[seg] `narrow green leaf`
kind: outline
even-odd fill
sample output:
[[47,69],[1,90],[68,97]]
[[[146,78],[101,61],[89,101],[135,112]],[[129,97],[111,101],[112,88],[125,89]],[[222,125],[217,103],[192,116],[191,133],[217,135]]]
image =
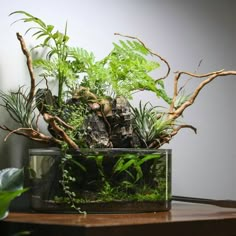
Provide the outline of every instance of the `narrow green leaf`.
[[54,28],[54,26],[52,25],[47,25],[47,32],[51,33]]
[[137,160],[132,159],[128,161],[120,168],[122,169],[118,170],[121,172],[126,170],[133,165],[136,161]]
[[76,165],[78,167],[84,172],[87,172],[87,170],[85,166],[80,163],[80,162],[73,159],[69,160]]
[[161,154],[157,153],[156,154],[152,153],[154,154],[149,154],[144,156],[138,163],[138,165],[141,165],[147,161],[154,159],[160,158]]

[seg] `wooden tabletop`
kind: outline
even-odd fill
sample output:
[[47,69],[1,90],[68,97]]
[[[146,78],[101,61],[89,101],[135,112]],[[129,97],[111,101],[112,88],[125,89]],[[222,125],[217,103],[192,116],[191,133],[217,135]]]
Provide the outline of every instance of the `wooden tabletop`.
[[87,215],[71,214],[53,214],[31,213],[10,213],[7,219],[6,219],[0,223],[0,235],[6,236],[18,232],[27,230],[33,233],[31,234],[44,236],[48,235],[53,236],[71,236],[75,235],[82,236],[117,236],[162,235],[186,235],[191,236],[198,235],[231,236],[236,235],[236,208],[223,208],[215,206],[202,204],[173,203],[172,208],[169,212],[165,212],[132,214],[91,214]]

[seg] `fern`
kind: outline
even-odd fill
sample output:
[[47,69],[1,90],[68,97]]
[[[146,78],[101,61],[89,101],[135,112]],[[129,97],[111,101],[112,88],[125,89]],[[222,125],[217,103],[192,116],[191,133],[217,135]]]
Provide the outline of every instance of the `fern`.
[[146,90],[154,92],[157,96],[163,98],[166,102],[170,103],[170,99],[166,93],[165,93],[163,81],[158,81],[158,84],[156,84],[152,77],[148,73],[159,68],[159,63],[147,59],[149,52],[141,43],[134,41],[124,41],[120,40],[118,44],[114,42],[114,47],[111,53],[100,62],[107,71],[106,74],[106,81],[109,83],[116,94],[129,98],[132,98],[132,92],[136,90]]
[[90,66],[92,66],[95,62],[95,57],[93,53],[86,50],[82,48],[76,47],[70,47],[68,51],[70,57],[74,59],[77,64],[81,66],[78,67],[84,68],[84,70]]
[[131,99],[133,91],[138,90],[147,90],[155,93],[159,97],[170,104],[171,100],[166,93],[164,87],[164,83],[162,80],[155,82],[149,73],[159,68],[159,63],[148,59],[151,56],[149,50],[140,42],[133,40],[120,41],[113,44],[114,47],[110,54],[100,61],[96,61],[93,54],[82,48],[68,46],[69,37],[67,35],[67,24],[63,33],[59,32],[53,25],[47,24],[40,19],[24,11],[14,11],[11,15],[17,14],[23,16],[17,21],[22,21],[26,23],[31,23],[35,24],[25,32],[33,31],[32,36],[41,41],[33,48],[47,48],[47,54],[44,58],[38,59],[34,61],[34,67],[43,69],[41,75],[58,79],[58,103],[61,107],[64,99],[64,93],[65,87],[74,88],[77,86],[83,86],[87,87],[99,97],[106,96],[108,90],[113,94]]
[[88,67],[87,72],[86,70],[86,75],[83,80],[81,84],[82,86],[89,87],[91,92],[95,93],[98,97],[105,97],[110,89],[115,90],[111,87],[110,78],[110,74],[108,69],[104,66],[103,62],[100,61],[96,62],[95,62],[92,66]]

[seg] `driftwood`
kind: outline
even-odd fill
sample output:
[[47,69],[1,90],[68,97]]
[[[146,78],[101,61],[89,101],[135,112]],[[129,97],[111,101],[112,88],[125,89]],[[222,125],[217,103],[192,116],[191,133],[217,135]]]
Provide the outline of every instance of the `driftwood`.
[[27,66],[29,73],[31,81],[31,83],[29,95],[29,101],[30,103],[33,99],[35,94],[35,86],[36,88],[35,81],[35,77],[33,71],[32,59],[30,53],[28,51],[22,36],[18,33],[15,35],[17,35],[17,39],[19,40],[23,54],[26,56],[27,64]]
[[[95,112],[86,120],[88,131],[87,140],[91,147],[133,147],[137,145],[137,139],[133,131],[131,113],[127,101],[124,99],[119,97],[111,101],[101,101],[97,100],[96,96],[90,92],[87,88],[83,88],[74,95],[78,98],[87,99],[89,108]],[[35,93],[36,84],[33,69],[31,56],[26,47],[22,36],[17,32],[17,38],[20,43],[22,51],[26,58],[28,71],[30,76],[31,82],[28,100],[28,104],[30,105],[33,99],[38,96],[38,106],[39,112],[43,117],[45,121],[53,131],[53,136],[43,134],[38,128],[25,128],[11,129],[5,125],[1,125],[0,129],[8,131],[5,141],[10,135],[14,134],[21,135],[33,140],[40,142],[49,143],[60,146],[63,141],[67,143],[70,148],[79,149],[78,145],[67,135],[63,128],[70,129],[76,129],[76,127],[70,127],[62,118],[49,114],[49,113],[44,105],[50,103],[56,105],[48,88],[45,90],[39,90]],[[173,94],[168,113],[168,121],[173,122],[178,119],[189,106],[193,105],[201,90],[208,84],[218,77],[223,77],[231,75],[236,75],[236,71],[228,71],[221,70],[204,74],[196,74],[185,71],[175,72]],[[183,75],[187,75],[197,79],[202,78],[204,79],[196,88],[190,97],[182,104],[178,107],[175,107],[175,102],[180,92],[179,83],[180,80]],[[172,129],[172,133],[162,137],[158,141],[153,141],[149,146],[149,148],[158,148],[165,143],[169,142],[182,128],[189,128],[196,132],[196,128],[190,125],[177,125],[175,124]],[[135,37],[117,34],[119,35],[137,40],[145,47],[149,50],[150,54],[157,57],[167,65],[167,72],[163,77],[154,79],[156,81],[165,79],[169,76],[171,69],[168,61],[156,53],[147,48],[142,41]],[[41,97],[40,93],[44,92],[44,96]]]

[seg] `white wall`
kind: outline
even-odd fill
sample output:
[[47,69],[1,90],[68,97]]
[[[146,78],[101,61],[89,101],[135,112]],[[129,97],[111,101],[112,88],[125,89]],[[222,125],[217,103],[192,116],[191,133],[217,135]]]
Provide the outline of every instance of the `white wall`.
[[[235,30],[236,20],[235,13],[236,5],[234,0],[197,0],[108,0],[55,0],[45,1],[11,0],[2,2],[0,12],[0,27],[1,31],[0,42],[0,89],[5,91],[17,88],[18,84],[28,83],[28,77],[18,42],[15,36],[17,30],[23,34],[26,27],[20,23],[10,26],[16,17],[7,17],[10,12],[17,10],[25,10],[62,29],[67,21],[72,45],[84,47],[95,52],[98,57],[103,57],[112,47],[112,41],[116,40],[114,32],[137,36],[141,39],[151,48],[169,60],[173,71],[167,82],[168,90],[172,92],[171,87],[174,70],[188,70],[194,72],[200,60],[204,59],[201,67],[198,72],[202,73],[222,69],[236,70],[235,41]],[[236,190],[235,186],[236,176],[235,168],[236,164],[235,148],[236,132],[235,118],[236,78],[226,77],[214,81],[206,90],[202,91],[198,100],[185,114],[185,121],[198,128],[198,135],[193,134],[190,130],[181,131],[167,147],[173,149],[173,194],[201,197],[218,198],[227,198],[236,199]],[[0,132],[0,167],[13,166],[20,166],[27,155],[27,148],[31,145],[24,138],[10,137],[7,143],[2,143],[6,133]],[[0,124],[10,124],[8,119],[1,109]],[[28,43],[30,44],[30,38],[26,37]]]

